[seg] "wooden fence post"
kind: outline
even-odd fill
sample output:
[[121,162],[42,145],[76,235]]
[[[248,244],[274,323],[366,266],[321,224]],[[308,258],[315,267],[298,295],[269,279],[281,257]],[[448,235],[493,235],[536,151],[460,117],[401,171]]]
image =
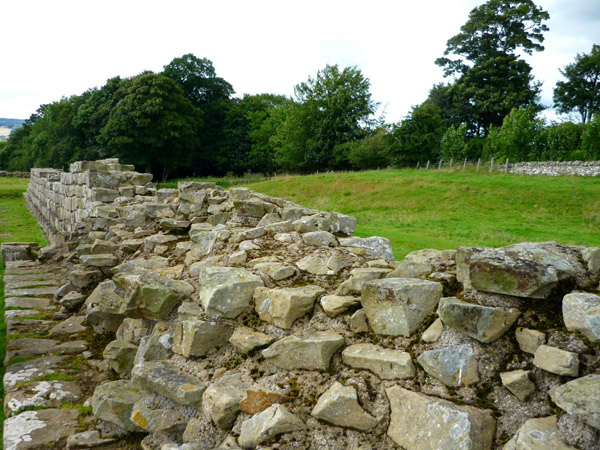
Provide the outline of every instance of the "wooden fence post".
[[493,156],[490,163],[490,167],[489,171],[492,172],[494,167],[494,159]]
[[479,172],[481,159],[482,158],[478,158],[477,167],[477,172]]
[[452,168],[453,166],[453,158],[450,159],[449,167]]
[[420,161],[418,161],[416,167],[416,169],[419,169],[420,165]]
[[429,160],[427,161],[426,170],[428,170],[430,165],[430,161]]
[[505,168],[504,173],[506,174],[508,172],[509,158],[507,158],[505,162]]
[[465,158],[463,164],[463,170],[467,169],[466,168],[467,158]]
[[439,163],[438,164],[438,170],[441,169],[443,160],[440,159]]

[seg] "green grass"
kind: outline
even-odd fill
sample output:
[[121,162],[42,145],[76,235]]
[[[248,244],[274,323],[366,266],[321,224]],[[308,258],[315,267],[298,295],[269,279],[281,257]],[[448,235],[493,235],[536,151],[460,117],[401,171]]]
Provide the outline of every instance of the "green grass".
[[363,237],[378,235],[390,238],[396,259],[401,259],[409,252],[423,248],[450,249],[460,246],[501,246],[524,241],[543,241],[554,240],[560,243],[600,247],[600,179],[591,177],[560,177],[528,176],[455,169],[437,170],[389,170],[277,177],[263,182],[245,184],[251,189],[270,195],[285,198],[301,205],[326,211],[335,211],[354,216],[359,220],[356,235]]
[[158,183],[158,188],[177,188],[179,182],[183,181],[188,182],[192,181],[207,182],[213,182],[227,189],[234,186],[260,182],[269,179],[261,174],[254,174],[250,173],[239,177],[232,176],[218,177],[193,178],[179,179],[174,179],[166,181],[167,182]]
[[[41,245],[47,245],[42,232],[36,221],[28,211],[22,197],[29,183],[29,179],[0,177],[0,244],[6,242],[37,242]],[[0,361],[5,360],[7,339],[6,332],[6,324],[4,320],[4,288],[3,284],[4,266],[0,264]],[[0,442],[2,441],[1,432],[3,422],[5,418],[3,408],[0,408]],[[5,366],[0,366],[0,379],[4,377]],[[4,392],[0,382],[0,400],[4,400]],[[11,363],[18,362],[16,357]]]

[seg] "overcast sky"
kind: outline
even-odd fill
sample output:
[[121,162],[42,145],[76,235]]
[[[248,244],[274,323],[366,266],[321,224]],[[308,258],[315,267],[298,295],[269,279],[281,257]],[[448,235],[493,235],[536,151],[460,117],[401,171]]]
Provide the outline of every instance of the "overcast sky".
[[[27,118],[41,105],[102,85],[112,76],[133,76],[145,70],[159,71],[174,58],[189,53],[212,60],[218,75],[231,82],[237,94],[274,93],[292,95],[294,85],[314,75],[327,64],[356,65],[371,81],[373,98],[385,108],[387,122],[396,122],[408,113],[411,107],[424,101],[432,85],[443,80],[442,71],[433,62],[443,54],[446,43],[467,20],[469,11],[484,0],[359,0],[308,0],[298,1],[236,0],[222,1],[186,0],[157,1],[151,0],[7,0],[0,5],[0,117]],[[528,58],[537,80],[543,81],[542,103],[551,107],[553,86],[560,76],[558,69],[571,62],[577,53],[589,53],[593,43],[600,44],[600,0],[537,0],[551,14],[544,52]]]

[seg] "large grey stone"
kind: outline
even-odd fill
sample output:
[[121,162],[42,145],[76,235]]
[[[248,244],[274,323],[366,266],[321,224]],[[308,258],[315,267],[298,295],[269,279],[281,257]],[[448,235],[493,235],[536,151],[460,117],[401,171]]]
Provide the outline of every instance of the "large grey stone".
[[331,317],[335,317],[345,312],[349,309],[353,307],[361,304],[360,297],[348,296],[328,295],[321,298],[320,302],[323,309],[326,314]]
[[477,361],[474,356],[474,352],[470,346],[465,344],[458,346],[426,351],[421,354],[417,359],[418,362],[428,374],[438,379],[448,386],[456,387],[464,385],[469,385],[479,381],[479,375]]
[[264,347],[272,343],[277,339],[275,336],[255,331],[253,329],[246,327],[237,327],[229,340],[229,341],[239,353],[247,354],[258,348]]
[[109,343],[105,348],[103,352],[103,357],[108,363],[109,367],[122,377],[128,377],[133,367],[134,360],[138,347],[135,345],[124,341],[116,340]]
[[303,316],[307,313],[312,310],[317,297],[325,292],[324,288],[314,285],[309,285],[296,288],[286,288],[270,289],[258,287],[254,292],[255,309],[260,318],[265,321],[285,329],[289,329],[295,320]]
[[440,299],[437,312],[444,324],[461,332],[481,342],[489,343],[499,338],[507,332],[520,315],[520,311],[514,308],[491,307],[468,303],[460,300],[454,297],[448,297]]
[[280,368],[288,370],[304,369],[311,370],[328,370],[330,361],[335,352],[344,345],[344,338],[340,335],[332,331],[316,331],[309,329],[300,333],[286,337],[276,342],[262,352],[263,357],[269,362]]
[[202,408],[206,417],[223,430],[230,429],[235,421],[240,410],[240,403],[245,396],[248,389],[252,387],[250,384],[243,382],[238,374],[233,374],[224,376],[207,388],[202,397]]
[[600,430],[600,375],[596,374],[592,374],[571,381],[560,386],[554,390],[553,400],[559,407],[571,415],[579,416],[592,427]]
[[57,442],[75,433],[78,429],[78,421],[79,413],[77,409],[46,409],[37,411],[26,411],[16,416],[10,417],[4,422],[3,445],[4,450],[20,450],[50,448]]
[[7,262],[18,261],[33,261],[36,257],[36,253],[39,248],[39,244],[32,242],[5,242],[0,245],[0,250],[2,262],[6,267]]
[[346,347],[342,353],[343,362],[350,367],[369,370],[376,374],[383,379],[402,379],[415,377],[416,372],[410,354],[399,350],[386,349],[369,343],[356,344]]
[[568,294],[563,298],[562,309],[564,322],[568,330],[582,332],[591,342],[600,342],[600,296],[589,293],[578,292]]
[[278,404],[274,404],[262,412],[253,416],[242,423],[238,442],[241,447],[245,449],[254,449],[259,445],[267,442],[280,434],[297,431],[304,431],[306,428],[300,419],[289,411],[286,407]]
[[545,333],[536,330],[524,328],[517,328],[515,335],[517,341],[521,350],[527,353],[534,354],[539,346],[544,344],[546,340]]
[[519,370],[508,372],[504,372],[500,373],[502,384],[522,402],[526,400],[529,395],[535,391],[535,385],[529,378],[530,371]]
[[211,350],[226,344],[232,333],[232,326],[220,317],[212,317],[205,320],[190,319],[178,322],[174,334],[173,351],[186,357],[193,356],[203,356]]
[[171,408],[161,408],[159,403],[155,400],[151,394],[147,394],[140,400],[134,404],[131,415],[131,419],[134,423],[145,431],[158,434],[162,432],[168,433],[172,432],[176,433],[184,430],[187,423],[187,420],[179,410]]
[[575,450],[575,448],[565,444],[561,439],[559,430],[557,426],[557,416],[548,416],[550,417],[535,418],[527,420],[517,431],[510,441],[503,447],[503,450]]
[[407,450],[437,449],[452,450],[487,450],[491,449],[495,428],[495,421],[492,415],[492,411],[468,406],[456,405],[449,401],[431,397],[404,389],[398,386],[394,386],[385,390],[390,402],[391,412],[388,434],[398,445]]
[[132,422],[130,418],[133,405],[142,398],[142,392],[127,381],[123,380],[119,380],[106,383],[96,387],[92,400],[92,406],[93,414],[98,418],[110,422],[128,431],[140,431],[137,425]]
[[336,426],[355,428],[361,431],[367,431],[375,427],[378,423],[377,419],[369,414],[359,405],[356,388],[352,386],[343,386],[340,382],[335,382],[326,392],[321,395],[311,413],[312,416]]
[[4,408],[7,416],[11,416],[27,408],[58,408],[65,403],[77,403],[81,401],[83,397],[82,390],[78,383],[71,381],[38,381],[31,382],[24,386],[19,386],[12,389],[6,395],[4,401]]
[[552,373],[559,375],[563,375],[575,377],[579,374],[579,358],[578,354],[547,345],[542,345],[537,348],[534,357],[533,365]]
[[200,285],[198,295],[201,303],[207,315],[219,315],[231,318],[235,318],[247,309],[253,296],[254,290],[258,287],[263,286],[262,280],[256,275],[244,269],[227,267],[205,267],[200,269],[199,282]]
[[443,288],[441,284],[425,280],[413,279],[391,278],[367,282],[364,286],[361,301],[371,327],[376,333],[380,334],[396,336],[400,335],[409,336],[417,330],[427,316],[433,313],[442,295]]
[[353,247],[365,249],[368,255],[374,258],[380,258],[389,262],[394,261],[394,258],[390,240],[382,237],[374,236],[375,237],[363,238],[356,237],[342,238],[339,241],[340,245],[346,247]]

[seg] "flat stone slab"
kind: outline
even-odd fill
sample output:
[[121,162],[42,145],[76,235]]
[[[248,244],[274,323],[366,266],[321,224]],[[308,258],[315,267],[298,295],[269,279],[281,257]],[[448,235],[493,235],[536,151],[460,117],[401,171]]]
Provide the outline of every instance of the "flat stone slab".
[[289,432],[298,431],[304,431],[306,428],[300,419],[289,411],[286,407],[278,404],[275,404],[260,413],[256,414],[242,423],[240,434],[238,441],[243,448],[255,448],[259,445],[267,442],[278,435]]
[[4,317],[7,322],[11,320],[18,319],[25,319],[29,316],[32,316],[40,314],[39,311],[29,309],[27,310],[6,310],[4,313]]
[[53,310],[57,308],[52,304],[51,300],[47,298],[17,297],[9,297],[5,299],[5,307],[13,307],[34,309],[49,310]]
[[275,336],[255,331],[253,329],[246,327],[237,327],[229,340],[229,341],[237,351],[247,354],[258,348],[264,347],[274,342],[278,338]]
[[463,385],[469,385],[479,381],[478,365],[471,347],[465,344],[460,346],[448,347],[423,352],[417,359],[418,362],[428,374],[438,379],[448,386],[457,387]]
[[55,337],[66,336],[83,332],[85,332],[88,328],[84,325],[85,321],[85,316],[71,316],[71,317],[58,324],[51,329],[48,335],[50,337]]
[[600,430],[600,375],[592,374],[571,381],[560,386],[554,391],[553,400],[559,407],[571,415],[575,415],[580,417],[586,421],[589,425]]
[[342,354],[343,362],[353,368],[366,369],[371,371],[383,379],[403,379],[415,377],[416,371],[409,353],[398,350],[387,349],[371,344],[365,343],[363,344],[355,344],[345,348]]
[[55,321],[47,320],[30,320],[26,318],[19,318],[7,321],[7,335],[11,335],[17,333],[30,333],[33,329],[37,333],[47,333],[56,323]]
[[51,286],[58,288],[60,284],[55,280],[39,280],[38,277],[27,275],[27,278],[18,280],[11,279],[12,276],[8,276],[4,277],[4,285],[5,289],[20,289],[28,287],[32,288],[45,287]]
[[83,399],[83,394],[80,386],[77,382],[69,381],[40,381],[28,383],[27,385],[12,389],[5,397],[4,406],[7,416],[11,416],[26,408],[36,407],[51,408],[58,408],[64,403],[80,403]]
[[4,450],[14,450],[39,449],[52,444],[77,432],[79,428],[78,423],[79,411],[76,409],[47,409],[36,411],[26,411],[16,416],[8,418],[4,423],[4,427],[3,444]]
[[93,395],[92,404],[93,414],[98,418],[109,422],[123,428],[128,431],[139,431],[141,430],[131,419],[133,407],[136,402],[142,399],[143,393],[129,382],[124,380],[120,380],[110,382],[97,386]]
[[68,341],[56,346],[52,351],[54,353],[62,355],[83,353],[83,351],[87,350],[88,344],[85,340],[79,340],[77,341]]
[[554,347],[546,345],[540,345],[537,349],[534,356],[533,364],[538,367],[549,372],[559,375],[575,377],[579,374],[579,355],[576,353],[567,351]]
[[261,287],[255,288],[254,295],[255,309],[261,320],[271,323],[281,328],[290,329],[295,320],[303,316],[313,309],[314,304],[318,296],[325,292],[324,288],[314,285],[309,285],[295,288],[271,289]]
[[369,414],[359,405],[356,388],[352,386],[343,386],[340,382],[335,382],[325,393],[321,395],[311,413],[312,416],[329,423],[337,426],[354,428],[363,431],[367,431],[375,427],[378,423],[377,419]]
[[557,426],[557,416],[551,416],[547,417],[529,419],[521,426],[513,437],[503,448],[503,450],[576,450],[576,448],[567,445],[560,439],[560,432]]
[[44,355],[52,351],[60,342],[56,340],[33,338],[22,338],[8,341],[6,357],[4,364],[6,365],[12,358],[19,356],[33,356]]
[[8,366],[4,375],[3,384],[5,391],[9,391],[14,386],[18,383],[27,382],[35,378],[57,372],[61,364],[65,359],[64,357],[56,356],[50,356],[46,357],[42,357],[31,360],[13,364]]
[[57,287],[41,287],[39,288],[32,288],[10,289],[5,289],[5,297],[34,297],[53,296],[56,291]]
[[600,296],[589,293],[578,292],[568,294],[563,298],[562,309],[564,322],[568,330],[573,331],[581,331],[591,342],[600,342]]

